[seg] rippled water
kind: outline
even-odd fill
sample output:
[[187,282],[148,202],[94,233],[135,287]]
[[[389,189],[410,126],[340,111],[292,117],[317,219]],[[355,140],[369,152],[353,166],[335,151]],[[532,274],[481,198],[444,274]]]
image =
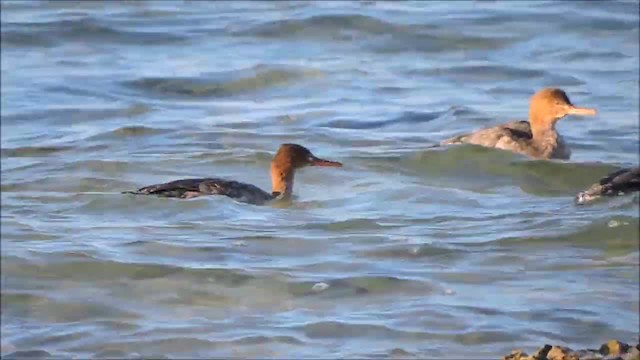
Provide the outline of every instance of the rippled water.
[[[578,2],[306,2],[67,2],[3,1],[2,9],[2,354],[73,357],[165,356],[170,357],[499,357],[514,348],[531,349],[548,342],[588,348],[612,338],[634,342],[639,336],[638,196],[625,197],[584,207],[573,206],[573,195],[618,166],[638,165],[639,32],[638,1]],[[545,85],[565,88],[574,104],[598,108],[597,118],[564,118],[558,127],[574,151],[571,161],[532,161],[514,154],[470,146],[428,148],[448,136],[509,120],[526,118],[529,95]],[[215,176],[250,182],[269,189],[268,164],[280,142],[303,143],[319,156],[343,162],[343,169],[305,169],[298,175],[292,204],[261,207],[237,203],[223,196],[185,201],[123,195],[119,192],[184,177]]]

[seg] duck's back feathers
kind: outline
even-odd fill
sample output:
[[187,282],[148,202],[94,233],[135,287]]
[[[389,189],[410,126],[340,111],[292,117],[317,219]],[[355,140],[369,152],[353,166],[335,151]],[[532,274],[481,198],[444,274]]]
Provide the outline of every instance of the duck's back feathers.
[[472,133],[460,135],[443,141],[441,145],[460,144],[465,143],[479,145],[487,147],[495,147],[500,141],[504,141],[505,136],[516,141],[520,139],[529,140],[532,138],[530,123],[526,121],[513,121],[508,123],[493,127],[482,129]]
[[164,197],[172,197],[186,199],[206,195],[224,195],[239,201],[257,204],[261,204],[274,198],[272,194],[266,192],[255,186],[235,181],[227,180],[219,178],[196,178],[194,179],[185,179],[173,181],[166,183],[152,185],[141,188],[136,191],[126,193],[141,195],[154,195]]

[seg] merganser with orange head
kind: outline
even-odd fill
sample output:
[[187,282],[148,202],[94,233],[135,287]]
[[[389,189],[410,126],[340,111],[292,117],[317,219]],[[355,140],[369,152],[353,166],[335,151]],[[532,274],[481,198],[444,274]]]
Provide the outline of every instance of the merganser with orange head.
[[570,159],[571,151],[555,128],[557,122],[568,115],[591,116],[596,115],[597,111],[591,108],[578,107],[573,105],[564,91],[557,88],[544,88],[533,95],[530,101],[529,116],[529,121],[514,121],[501,125],[480,130],[470,134],[462,135],[443,141],[441,145],[466,143],[506,150],[526,155],[538,159]]
[[272,193],[267,192],[253,185],[219,178],[202,178],[178,180],[166,183],[147,186],[132,192],[124,192],[139,195],[154,195],[164,197],[170,197],[186,199],[207,195],[224,195],[239,201],[259,205],[275,199],[288,199],[292,196],[295,172],[298,169],[308,166],[341,167],[341,162],[326,160],[317,157],[309,150],[303,146],[296,144],[282,144],[271,162]]

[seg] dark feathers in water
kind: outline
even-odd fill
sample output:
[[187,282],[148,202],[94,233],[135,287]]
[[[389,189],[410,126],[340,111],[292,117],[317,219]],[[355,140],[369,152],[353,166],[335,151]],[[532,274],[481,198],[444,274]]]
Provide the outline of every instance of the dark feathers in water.
[[636,167],[632,168],[625,168],[614,172],[604,177],[597,183],[593,184],[590,188],[585,191],[578,193],[575,199],[577,204],[585,204],[603,196],[614,196],[623,195],[634,192],[640,191],[640,167]]

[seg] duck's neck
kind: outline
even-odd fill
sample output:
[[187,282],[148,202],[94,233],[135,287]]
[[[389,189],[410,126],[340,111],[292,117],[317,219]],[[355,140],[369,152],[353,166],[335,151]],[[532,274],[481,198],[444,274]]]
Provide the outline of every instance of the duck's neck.
[[558,134],[555,128],[556,121],[551,120],[530,114],[530,119],[529,117],[532,135],[532,142],[543,152],[553,151],[557,147],[558,141]]
[[280,164],[272,162],[271,167],[272,193],[273,196],[278,196],[282,198],[290,198],[292,194],[294,181],[295,169],[289,164]]

